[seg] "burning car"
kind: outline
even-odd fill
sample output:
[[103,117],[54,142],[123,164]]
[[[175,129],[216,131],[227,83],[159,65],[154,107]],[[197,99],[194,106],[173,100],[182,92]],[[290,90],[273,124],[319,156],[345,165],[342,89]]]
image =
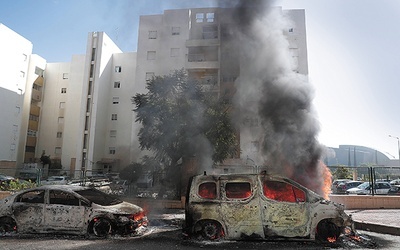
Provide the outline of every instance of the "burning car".
[[94,235],[100,237],[105,237],[109,235],[116,234],[125,235],[134,234],[138,228],[147,225],[147,218],[144,210],[140,206],[125,202],[98,190],[94,188],[68,185],[49,185],[22,191],[0,200],[0,234],[11,233],[62,233],[84,235]]
[[272,239],[281,238],[304,239],[327,241],[335,241],[346,228],[354,231],[353,221],[344,211],[344,206],[327,200],[312,191],[289,179],[265,174],[243,174],[209,175],[205,174],[195,176],[190,179],[186,197],[184,234],[209,240],[221,238],[238,240],[239,239]]

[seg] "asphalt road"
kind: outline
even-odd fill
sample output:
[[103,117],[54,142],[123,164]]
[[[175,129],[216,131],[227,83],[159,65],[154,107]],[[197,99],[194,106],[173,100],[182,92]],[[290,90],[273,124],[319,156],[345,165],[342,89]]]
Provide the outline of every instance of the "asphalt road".
[[40,236],[36,235],[22,235],[8,236],[0,238],[0,249],[39,250],[90,249],[102,250],[115,249],[161,249],[165,250],[180,249],[273,249],[399,249],[400,243],[400,236],[396,236],[362,231],[359,232],[361,236],[359,240],[355,240],[345,237],[341,237],[337,242],[324,244],[308,241],[289,241],[285,240],[279,241],[223,241],[209,242],[183,238],[180,228],[174,227],[154,226],[148,228],[139,236],[124,237],[114,236],[105,239],[93,238],[86,238],[81,236],[49,235]]

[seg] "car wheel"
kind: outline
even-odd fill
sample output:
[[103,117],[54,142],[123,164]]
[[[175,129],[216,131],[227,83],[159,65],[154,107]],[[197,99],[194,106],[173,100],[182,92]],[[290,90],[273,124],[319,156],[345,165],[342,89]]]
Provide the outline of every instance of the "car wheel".
[[317,226],[317,228],[316,239],[323,242],[333,242],[337,240],[340,235],[340,228],[335,224],[329,220],[321,220]]
[[12,218],[8,217],[5,217],[0,219],[0,235],[6,235],[14,233],[18,232],[17,231],[17,227],[16,223]]
[[222,232],[222,228],[220,224],[218,222],[214,221],[204,221],[202,224],[201,233],[202,237],[207,240],[214,240],[218,239],[223,235]]
[[112,230],[112,226],[110,221],[108,219],[104,218],[98,218],[94,220],[92,228],[93,232],[94,235],[98,237],[106,237],[111,234]]

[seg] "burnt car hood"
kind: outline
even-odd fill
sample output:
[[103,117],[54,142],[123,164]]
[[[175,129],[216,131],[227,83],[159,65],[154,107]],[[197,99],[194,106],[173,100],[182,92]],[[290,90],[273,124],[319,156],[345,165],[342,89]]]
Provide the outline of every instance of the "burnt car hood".
[[127,202],[123,202],[115,205],[105,206],[104,206],[94,203],[92,205],[93,208],[99,211],[103,211],[102,210],[106,211],[110,213],[117,214],[134,214],[142,211],[144,210],[140,207],[136,205]]

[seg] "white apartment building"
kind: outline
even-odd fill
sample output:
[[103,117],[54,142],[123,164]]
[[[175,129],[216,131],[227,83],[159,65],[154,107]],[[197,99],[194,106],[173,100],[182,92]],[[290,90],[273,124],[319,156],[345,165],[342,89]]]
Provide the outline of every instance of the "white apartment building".
[[54,160],[59,160],[65,174],[77,177],[82,175],[84,170],[87,175],[118,171],[122,168],[128,166],[132,160],[130,155],[133,114],[133,106],[132,101],[136,62],[136,53],[123,53],[104,32],[91,32],[88,36],[86,55],[73,56],[71,63],[51,63],[47,65],[44,97],[37,156],[44,152]]
[[2,119],[0,123],[0,172],[7,174],[14,175],[16,167],[34,157],[38,128],[38,121],[40,113],[43,81],[43,72],[46,65],[46,61],[37,55],[32,54],[33,46],[31,42],[7,27],[0,23],[0,76],[0,91],[1,107],[0,112]]
[[[234,98],[235,90],[235,81],[240,75],[241,65],[237,48],[233,47],[231,41],[236,37],[232,30],[232,9],[216,8],[198,8],[192,9],[165,10],[163,14],[156,15],[140,16],[137,56],[138,65],[136,69],[136,84],[135,91],[144,92],[145,81],[155,75],[165,75],[174,70],[184,68],[188,71],[189,75],[196,78],[202,83],[205,90],[225,98]],[[305,16],[304,10],[283,10],[277,7],[283,14],[290,17],[293,26],[287,27],[285,34],[288,40],[290,53],[297,65],[296,71],[304,76],[308,74]],[[226,165],[242,164],[248,158],[252,156],[248,149],[257,138],[239,135],[240,149],[240,154],[231,159],[226,161]]]

